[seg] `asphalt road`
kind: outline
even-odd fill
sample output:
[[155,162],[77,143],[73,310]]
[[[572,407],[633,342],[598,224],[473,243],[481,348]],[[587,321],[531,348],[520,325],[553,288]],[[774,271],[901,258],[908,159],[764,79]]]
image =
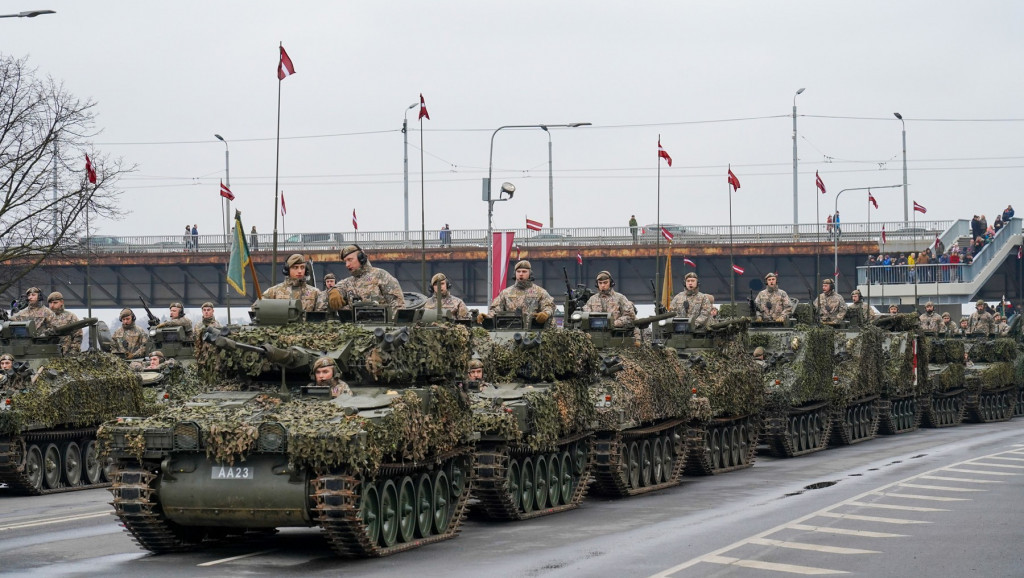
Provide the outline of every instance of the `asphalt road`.
[[577,510],[517,523],[494,523],[469,517],[459,538],[383,559],[350,561],[334,558],[316,529],[286,529],[275,535],[228,543],[190,553],[154,556],[137,548],[112,514],[109,492],[98,490],[34,497],[0,495],[0,574],[43,576],[322,575],[446,577],[614,577],[767,576],[849,574],[864,576],[1024,576],[1024,419],[1009,422],[913,432],[787,460],[759,458],[753,468],[713,477],[685,479],[683,486],[622,500],[589,499]]

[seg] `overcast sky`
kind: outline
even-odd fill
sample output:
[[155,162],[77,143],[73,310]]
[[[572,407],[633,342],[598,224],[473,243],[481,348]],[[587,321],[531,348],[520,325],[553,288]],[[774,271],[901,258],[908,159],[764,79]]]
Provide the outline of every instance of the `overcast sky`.
[[[799,197],[800,222],[814,222],[817,199],[822,220],[842,188],[902,184],[901,124],[892,114],[899,110],[906,121],[910,198],[928,207],[927,218],[952,219],[985,213],[990,221],[1019,195],[1024,169],[1021,55],[1024,2],[826,1],[663,2],[557,1],[176,2],[21,0],[3,2],[2,13],[48,8],[58,13],[31,19],[0,19],[1,50],[64,82],[67,91],[96,101],[100,133],[94,149],[139,166],[120,182],[127,219],[97,224],[102,235],[178,234],[183,224],[198,223],[201,234],[222,232],[218,182],[224,175],[224,145],[212,136],[221,133],[230,143],[231,184],[246,226],[270,233],[273,224],[278,45],[282,41],[297,71],[281,83],[280,188],[288,199],[287,231],[351,231],[351,210],[357,209],[361,231],[404,229],[402,120],[408,106],[424,95],[431,120],[423,122],[426,228],[487,228],[487,212],[480,193],[493,129],[508,124],[591,122],[593,127],[553,130],[555,226],[623,226],[633,212],[643,224],[657,220],[657,135],[675,163],[661,166],[661,221],[687,224],[727,224],[729,217],[726,171],[729,163],[743,185],[732,205],[734,223],[793,223],[792,106],[798,88]],[[523,227],[525,216],[548,224],[548,138],[541,130],[503,131],[494,140],[495,181],[511,180],[518,188],[514,201],[496,205],[494,227]],[[420,138],[417,110],[409,110],[410,228],[420,228]],[[870,220],[903,220],[902,188],[876,191],[880,207]],[[854,191],[843,194],[838,205],[846,222],[867,220],[866,193]],[[830,194],[816,196],[814,173],[819,170]]]

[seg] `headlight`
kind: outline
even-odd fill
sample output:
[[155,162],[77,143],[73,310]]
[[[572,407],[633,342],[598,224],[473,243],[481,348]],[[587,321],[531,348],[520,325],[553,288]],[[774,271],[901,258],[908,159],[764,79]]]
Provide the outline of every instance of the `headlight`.
[[199,449],[199,440],[200,432],[198,424],[194,422],[180,422],[175,424],[173,431],[173,448],[176,450],[194,450]]
[[285,451],[287,435],[285,429],[280,423],[274,422],[268,422],[260,425],[258,429],[258,447],[261,452],[272,452],[276,453]]

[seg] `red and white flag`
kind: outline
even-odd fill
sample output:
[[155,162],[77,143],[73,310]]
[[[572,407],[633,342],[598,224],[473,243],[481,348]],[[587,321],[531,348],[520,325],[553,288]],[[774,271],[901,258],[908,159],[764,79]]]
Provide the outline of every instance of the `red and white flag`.
[[518,244],[515,245],[516,255],[516,259],[517,261],[520,260],[521,250]]
[[95,170],[92,165],[91,161],[88,155],[86,153],[85,158],[86,162],[85,167],[86,172],[89,183],[96,184],[97,180],[97,175]]
[[921,205],[915,201],[914,200],[914,205],[913,210],[923,214],[927,212],[927,209],[922,205]]
[[581,253],[579,251],[577,254],[577,261],[578,265],[582,265],[583,263],[583,258]]
[[543,227],[542,223],[538,221],[532,220],[527,217],[526,220],[526,228],[530,230],[537,231],[541,231]]
[[869,190],[868,192],[868,198],[869,202],[873,205],[875,209],[878,209],[878,204],[876,200],[873,196]]
[[730,167],[728,171],[728,184],[732,186],[733,192],[740,188],[740,183],[736,175],[732,172]]
[[670,156],[667,152],[662,146],[660,142],[660,138],[659,136],[658,145],[658,157],[663,158],[667,161],[668,166],[671,167],[672,165],[672,160]]
[[511,250],[514,239],[514,232],[492,232],[492,293],[489,300],[493,301],[506,286]]
[[938,235],[936,235],[935,239],[934,244],[933,244],[936,249],[939,247],[940,243],[940,239]]
[[418,120],[422,120],[424,117],[428,120],[430,120],[429,114],[425,105],[424,97],[421,92],[420,97],[420,108],[419,113]]
[[1018,260],[1021,260],[1024,255],[1024,244],[1023,244],[1019,246],[1017,256]]
[[883,246],[886,242],[886,236],[885,227],[883,224],[881,232],[881,242]]
[[732,265],[732,267],[733,271],[737,274],[742,275],[745,273],[745,269],[744,269],[737,265]]
[[278,70],[278,75],[279,81],[284,79],[288,76],[295,74],[295,69],[292,61],[285,50],[282,45],[280,48],[280,54]]
[[286,209],[286,205],[284,196],[283,191],[280,194],[280,213],[282,217],[286,215],[287,210]]
[[234,201],[235,197],[228,187],[222,181],[220,184],[220,196],[224,197],[230,201]]
[[667,241],[672,242],[672,241],[674,237],[673,233],[666,228],[662,226],[661,231],[662,235]]
[[356,211],[357,210],[353,209],[352,214],[352,219],[353,229],[357,231],[358,229],[358,223]]
[[826,188],[824,183],[817,171],[816,172],[816,185],[817,189],[822,193],[820,194],[826,194]]
[[688,258],[684,258],[683,260],[684,264],[692,267],[696,268],[696,263],[692,260]]

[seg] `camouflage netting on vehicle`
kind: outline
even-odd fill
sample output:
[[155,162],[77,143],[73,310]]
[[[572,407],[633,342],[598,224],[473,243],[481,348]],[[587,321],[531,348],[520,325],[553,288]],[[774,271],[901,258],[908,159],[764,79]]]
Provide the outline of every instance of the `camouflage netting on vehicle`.
[[742,340],[735,338],[721,341],[718,348],[701,351],[698,355],[690,355],[689,360],[682,360],[685,389],[696,388],[696,394],[707,398],[711,417],[740,416],[760,413],[764,407],[766,400],[763,369],[744,348]]
[[169,407],[158,415],[128,424],[109,422],[101,427],[97,437],[109,452],[117,433],[126,433],[126,450],[141,460],[145,449],[144,431],[172,427],[179,422],[194,422],[199,424],[207,457],[219,463],[232,464],[252,453],[259,436],[259,426],[265,422],[280,423],[287,432],[287,452],[290,463],[323,471],[347,466],[354,471],[374,471],[381,463],[408,460],[417,461],[452,449],[468,438],[472,424],[465,399],[452,387],[432,386],[427,389],[432,400],[425,412],[424,403],[415,391],[407,391],[395,397],[384,417],[373,420],[349,414],[352,410],[328,401],[302,399],[284,402],[275,396],[262,395],[241,406],[213,404]]
[[917,356],[918,377],[916,386],[914,382],[914,340],[918,338],[915,332],[905,331],[885,333],[882,345],[884,360],[882,379],[882,391],[885,397],[890,399],[911,396],[922,395],[929,392],[933,386],[928,374],[929,350],[927,346],[918,348]]
[[927,351],[929,359],[929,363],[936,364],[957,363],[962,364],[964,361],[965,348],[963,339],[955,338],[946,338],[927,336],[925,338]]
[[73,357],[51,359],[40,367],[29,386],[12,396],[12,410],[0,412],[0,434],[7,435],[14,434],[25,428],[47,428],[59,425],[80,427],[98,424],[119,415],[147,415],[140,379],[124,361],[105,353],[87,352]]
[[834,340],[834,330],[830,327],[810,327],[801,325],[791,330],[752,330],[748,335],[749,347],[764,347],[768,364],[764,375],[767,392],[766,411],[773,414],[784,413],[788,408],[821,401],[828,401],[833,398]]
[[[338,322],[326,322],[254,327],[233,333],[229,337],[238,342],[256,346],[267,344],[283,349],[293,346],[324,352],[340,350],[351,343],[351,353],[347,368],[342,367],[343,378],[351,384],[365,383],[386,384],[415,382],[442,383],[462,375],[470,357],[469,332],[464,326],[451,324],[409,327],[409,341],[403,345],[388,348],[374,336],[372,330],[362,326]],[[256,353],[222,349],[209,353],[204,346],[200,361],[200,375],[208,381],[238,374],[257,376],[270,370],[272,364],[265,358]]]
[[[159,404],[154,410],[162,409],[165,402],[178,402],[187,400],[202,392],[206,387],[200,378],[197,366],[193,364],[183,365],[178,364],[168,367],[162,371],[162,378],[159,383],[152,386],[145,386],[143,390],[146,401],[150,404]],[[167,398],[163,399],[166,393]]]
[[798,303],[794,309],[793,316],[799,325],[806,325],[810,326],[816,324],[814,310],[810,303]]
[[[885,377],[891,377],[894,387],[898,389],[899,375],[889,376],[888,360],[883,355],[883,332],[875,326],[867,325],[856,331],[835,331],[835,348],[836,356],[834,373],[838,380],[834,389],[834,400],[837,404],[845,406],[868,396],[877,395],[882,392],[883,382],[890,383]],[[897,372],[903,367],[898,363],[894,363],[893,372]]]
[[997,390],[1010,386],[1014,384],[1014,364],[1010,362],[972,363],[965,368],[964,377],[964,383],[970,392],[988,391]]
[[[597,411],[600,430],[615,431],[652,423],[663,420],[680,418],[689,421],[702,416],[693,414],[701,405],[693,406],[691,400],[694,396],[690,389],[698,385],[685,373],[675,351],[656,349],[646,345],[618,349],[608,355],[617,356],[622,368],[610,376],[601,376],[592,391],[593,395],[590,405],[601,404]],[[605,408],[604,403],[607,398],[611,404]]]
[[965,347],[967,351],[969,359],[974,362],[983,362],[987,363],[1000,362],[1012,362],[1016,357],[1018,352],[1017,345],[1014,340],[1007,338],[998,338],[994,339],[986,339],[980,340],[970,339],[965,342]]

